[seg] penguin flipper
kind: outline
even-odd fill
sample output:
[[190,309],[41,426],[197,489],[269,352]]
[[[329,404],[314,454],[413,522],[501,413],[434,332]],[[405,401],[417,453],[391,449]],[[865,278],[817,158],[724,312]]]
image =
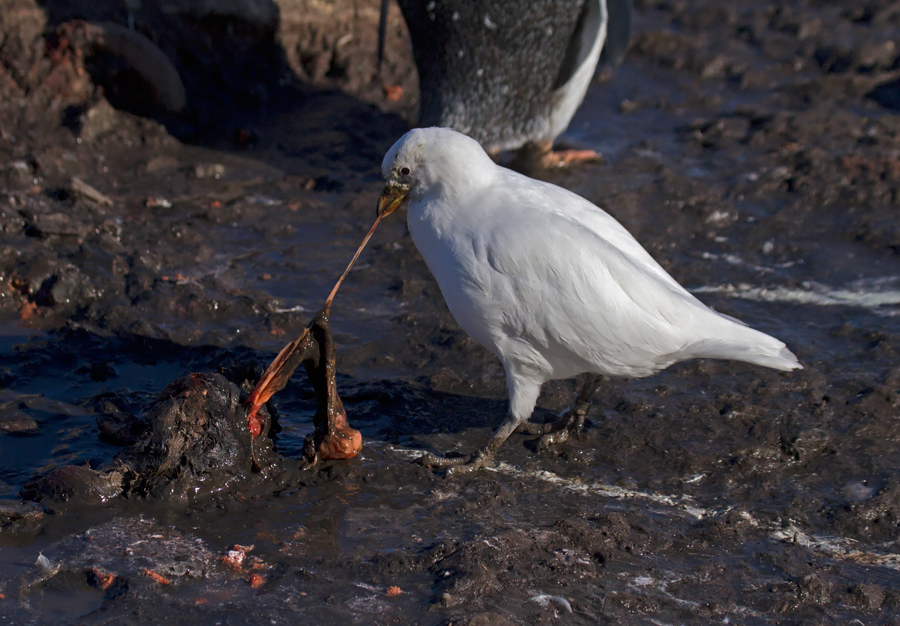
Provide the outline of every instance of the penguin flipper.
[[377,58],[377,70],[380,75],[383,60],[386,36],[387,21],[389,0],[382,0],[380,9],[380,13],[378,35]]
[[633,0],[607,0],[608,20],[606,38],[598,65],[599,68],[616,68],[621,64],[629,48],[633,21]]
[[[574,31],[562,63],[559,74],[553,86],[554,91],[563,87],[576,73],[590,55],[597,38],[603,36],[608,19],[607,6],[607,0],[586,0],[582,8]],[[626,2],[630,5],[631,0],[611,0],[615,2]],[[627,20],[630,29],[630,13]]]

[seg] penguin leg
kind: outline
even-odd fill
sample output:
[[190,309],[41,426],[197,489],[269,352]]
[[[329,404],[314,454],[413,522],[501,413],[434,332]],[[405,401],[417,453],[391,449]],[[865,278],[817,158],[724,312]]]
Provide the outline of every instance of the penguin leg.
[[557,419],[551,422],[540,424],[526,421],[519,425],[518,431],[531,435],[539,435],[538,444],[538,449],[543,450],[551,446],[568,441],[571,435],[580,433],[583,429],[586,414],[598,389],[603,381],[603,376],[589,372],[585,377],[579,392],[571,406]]

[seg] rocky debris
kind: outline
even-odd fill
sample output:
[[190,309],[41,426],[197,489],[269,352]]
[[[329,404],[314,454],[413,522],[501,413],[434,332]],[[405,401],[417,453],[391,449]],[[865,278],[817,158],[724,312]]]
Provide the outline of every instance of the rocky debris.
[[105,98],[99,98],[97,102],[87,107],[85,111],[79,117],[78,132],[81,139],[85,141],[92,141],[99,138],[112,131],[122,122],[122,114],[111,106]]
[[[188,581],[202,580],[221,572],[216,563],[216,557],[202,541],[161,525],[154,520],[134,517],[121,517],[62,540],[42,552],[35,563],[34,572],[23,576],[15,583],[23,606],[38,610],[42,594],[61,586],[68,594],[80,589],[86,591],[97,588],[104,593],[98,595],[100,601],[115,599],[127,593],[131,597],[155,597],[160,583],[176,586]],[[72,588],[76,578],[79,582]]]
[[20,410],[15,406],[18,402],[15,401],[11,402],[7,402],[0,406],[0,431],[8,433],[19,433],[37,431],[39,426],[36,420]]
[[[135,527],[135,541],[187,529],[213,543],[210,587],[195,592],[190,578],[150,560],[116,569],[116,553],[48,578],[44,599],[62,598],[71,621],[82,623],[245,620],[379,622],[491,623],[895,623],[900,604],[896,573],[898,502],[897,265],[898,129],[896,2],[874,0],[858,5],[794,1],[726,6],[712,0],[637,0],[637,47],[615,79],[591,90],[592,103],[579,114],[608,159],[605,165],[541,175],[597,202],[620,219],[668,270],[712,306],[782,338],[798,351],[807,369],[789,377],[721,362],[686,363],[655,378],[608,382],[589,413],[586,431],[564,449],[538,455],[516,434],[501,458],[508,466],[461,481],[444,481],[407,462],[424,449],[472,449],[506,411],[502,367],[456,325],[400,220],[385,225],[364,263],[355,270],[332,327],[341,357],[340,398],[368,443],[359,459],[290,475],[234,474],[220,496],[179,507],[177,498],[146,499],[115,479],[114,450],[96,441],[95,417],[105,440],[125,448],[150,440],[149,409],[160,388],[180,372],[214,370],[227,360],[254,361],[303,331],[349,246],[370,223],[382,154],[405,129],[403,121],[366,104],[414,109],[416,80],[401,20],[392,2],[385,80],[374,82],[376,2],[283,2],[276,34],[233,17],[154,13],[155,3],[0,0],[0,311],[3,317],[0,386],[65,396],[71,404],[40,409],[24,396],[1,409],[17,424],[22,413],[38,428],[1,435],[0,448],[24,453],[1,469],[0,493],[7,503],[38,468],[70,464],[50,495],[81,489],[96,503],[110,490],[133,495],[68,511],[54,500],[0,507],[1,566],[18,572],[44,549],[43,569],[55,567],[55,537],[81,533],[103,516],[165,515],[165,523]],[[168,112],[127,61],[98,49],[85,58],[56,41],[57,28],[77,18],[127,25],[130,11],[135,29],[156,43],[184,77],[188,103],[179,114]],[[282,469],[300,457],[318,402],[310,386],[293,383],[280,392]],[[17,577],[0,580],[0,622],[61,621],[34,591],[20,604]],[[537,418],[549,418],[572,401],[574,381],[548,383]],[[164,480],[133,483],[166,491],[165,480],[179,489],[204,471],[173,458]],[[237,542],[273,568],[235,572],[219,561]],[[106,206],[70,194],[74,175],[115,200]],[[197,178],[194,166],[219,163],[224,174]],[[312,267],[324,274],[299,287],[294,278]],[[401,99],[391,102],[383,86],[402,86]],[[156,463],[169,459],[165,446],[156,445]],[[239,441],[235,452],[245,464],[247,447]]]
[[[271,469],[280,459],[268,437],[272,422],[267,418],[258,437],[251,439],[239,388],[219,374],[193,374],[173,382],[161,392],[141,425],[129,420],[113,433],[121,435],[122,427],[144,433],[137,441],[121,452],[109,463],[97,469],[86,466],[62,466],[32,480],[22,491],[27,499],[62,503],[100,504],[119,496],[181,499],[215,492],[236,481],[249,478],[254,472]],[[125,432],[126,442],[134,436]]]
[[413,119],[419,92],[418,78],[407,27],[397,4],[392,2],[388,6],[385,56],[379,72],[376,53],[380,13],[380,0],[353,3],[347,0],[338,0],[326,3],[307,1],[297,2],[279,1],[280,19],[277,37],[285,52],[286,61],[293,72],[310,83],[343,90],[367,102],[375,103],[386,110],[399,112],[407,119]]
[[17,502],[5,500],[0,500],[0,529],[7,532],[15,530],[24,526],[31,526],[43,519],[45,515],[43,508],[38,504],[31,502]]
[[103,206],[112,206],[115,202],[107,196],[77,177],[72,177],[70,184],[70,192],[75,196],[79,196]]

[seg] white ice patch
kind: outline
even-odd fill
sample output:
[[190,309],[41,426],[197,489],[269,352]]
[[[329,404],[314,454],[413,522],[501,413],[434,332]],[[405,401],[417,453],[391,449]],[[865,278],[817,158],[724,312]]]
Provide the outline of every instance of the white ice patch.
[[[565,490],[593,497],[603,497],[620,500],[625,499],[640,500],[670,509],[699,520],[719,517],[731,511],[734,507],[706,508],[698,506],[689,494],[664,494],[628,489],[596,481],[588,482],[563,477],[547,470],[527,471],[501,461],[496,466],[487,469],[496,473],[548,483]],[[900,554],[862,550],[858,548],[858,542],[849,538],[820,536],[806,533],[794,524],[784,527],[780,522],[762,523],[749,512],[740,510],[740,516],[752,526],[768,533],[771,538],[780,541],[786,541],[835,559],[865,565],[879,566],[900,571]],[[408,458],[421,456],[422,451],[390,445],[386,449]]]
[[692,496],[684,494],[676,496],[634,490],[598,482],[582,482],[561,477],[549,471],[525,471],[505,463],[501,462],[489,470],[505,474],[519,476],[538,480],[559,486],[567,490],[586,494],[597,495],[614,499],[639,499],[672,508],[676,508],[696,519],[703,519],[710,512],[694,505]]
[[876,565],[900,571],[900,555],[888,553],[883,554],[861,550],[857,548],[858,542],[850,538],[817,536],[808,534],[792,524],[784,528],[779,528],[771,533],[775,538],[802,546],[812,551],[824,553],[841,560],[850,561],[864,565]]
[[282,308],[278,308],[274,309],[274,313],[280,313],[301,312],[305,312],[308,310],[301,305],[295,305],[297,306]]
[[372,595],[354,598],[348,601],[347,605],[354,611],[377,614],[381,614],[390,609],[390,604],[380,598],[384,595],[384,589],[366,583],[358,582],[354,585],[372,593]]
[[545,594],[539,594],[531,597],[530,600],[537,603],[546,610],[553,610],[555,614],[557,612],[553,607],[554,604],[565,609],[570,613],[574,612],[571,605],[567,599],[561,596]]
[[[730,511],[731,507],[720,509],[706,509],[692,504],[693,499],[686,494],[676,495],[667,495],[626,489],[597,482],[586,483],[562,477],[548,471],[528,472],[504,463],[499,463],[494,470],[503,473],[541,480],[576,492],[619,499],[640,499],[660,505],[671,507],[698,519],[718,517]],[[804,547],[811,551],[822,553],[836,559],[854,562],[865,565],[876,565],[900,571],[900,555],[867,551],[856,548],[857,543],[854,539],[835,537],[827,537],[808,534],[793,525],[784,528],[779,525],[766,525],[759,522],[749,512],[741,511],[741,516],[753,526],[767,531],[772,538],[781,541],[788,541]]]
[[800,287],[759,287],[747,284],[711,286],[700,287],[691,290],[694,294],[705,293],[717,293],[736,298],[762,302],[774,302],[791,303],[821,306],[853,306],[869,309],[881,316],[895,316],[900,314],[900,309],[894,308],[900,305],[900,277],[885,277],[855,281],[844,287],[837,288],[810,281],[802,283]]
[[[282,200],[262,195],[252,195],[247,198],[251,203],[258,204],[265,206],[280,206],[283,202]],[[340,41],[339,39],[337,47],[340,47]],[[352,37],[352,35],[348,35],[344,37]]]
[[34,566],[43,572],[51,575],[56,573],[60,568],[59,564],[55,564],[43,554],[39,553]]

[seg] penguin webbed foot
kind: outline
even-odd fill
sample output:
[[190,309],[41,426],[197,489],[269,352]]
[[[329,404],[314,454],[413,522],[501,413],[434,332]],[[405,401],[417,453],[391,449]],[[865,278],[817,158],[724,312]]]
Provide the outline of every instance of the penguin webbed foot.
[[559,146],[560,150],[554,150],[552,142],[529,142],[514,152],[509,165],[512,169],[525,173],[542,169],[550,169],[563,168],[583,164],[597,164],[605,162],[602,155],[591,149],[581,149]]
[[561,168],[568,167],[579,164],[598,164],[604,162],[602,155],[591,149],[566,149],[562,150],[551,150],[542,157],[542,166],[549,168]]

